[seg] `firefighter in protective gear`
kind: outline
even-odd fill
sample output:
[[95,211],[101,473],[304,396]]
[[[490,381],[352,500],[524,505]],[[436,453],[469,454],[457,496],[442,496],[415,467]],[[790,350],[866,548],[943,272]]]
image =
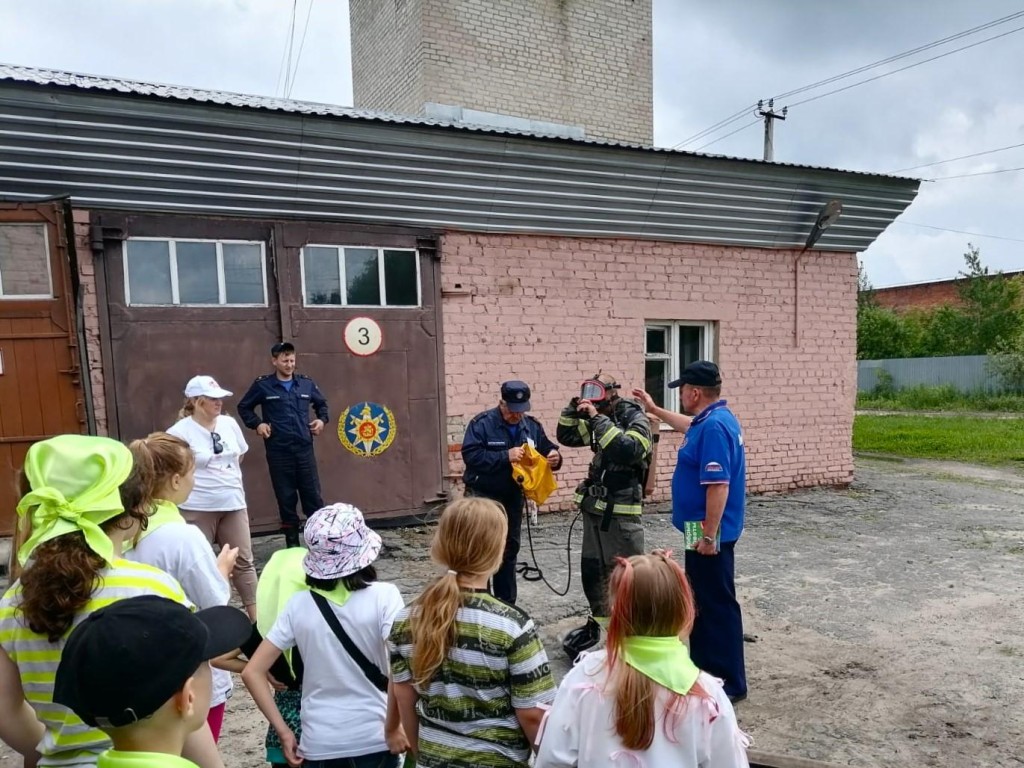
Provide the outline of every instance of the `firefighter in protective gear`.
[[641,554],[644,550],[644,532],[642,522],[644,487],[652,451],[652,431],[650,423],[641,406],[632,400],[619,397],[620,386],[611,375],[599,374],[583,383],[579,397],[574,397],[562,411],[557,430],[557,441],[566,447],[589,446],[594,453],[586,478],[577,488],[575,498],[583,514],[583,538],[581,560],[581,580],[592,614],[585,625],[568,633],[563,643],[564,650],[573,661],[583,651],[597,644],[600,639],[600,630],[609,615],[607,603],[607,582],[617,558]]

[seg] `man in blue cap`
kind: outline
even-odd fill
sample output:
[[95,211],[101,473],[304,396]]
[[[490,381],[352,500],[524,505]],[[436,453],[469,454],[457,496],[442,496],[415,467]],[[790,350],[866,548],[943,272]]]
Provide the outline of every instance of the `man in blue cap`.
[[659,408],[645,391],[634,391],[647,410],[685,433],[672,481],[673,525],[685,535],[685,569],[693,590],[698,614],[689,639],[691,658],[700,668],[723,680],[725,692],[734,703],[746,698],[747,686],[745,674],[741,609],[736,597],[734,579],[734,548],[743,530],[745,506],[746,474],[744,441],[740,423],[720,397],[722,380],[718,366],[711,361],[699,360],[685,367],[678,379],[667,384],[671,388],[680,388],[679,400],[684,416]]
[[538,420],[526,414],[530,409],[530,387],[522,381],[512,380],[501,384],[499,405],[475,416],[467,427],[461,450],[466,469],[463,477],[468,494],[492,499],[504,507],[508,520],[508,533],[501,567],[493,577],[493,592],[495,596],[514,605],[517,595],[516,567],[520,544],[524,498],[521,488],[512,477],[513,464],[522,458],[525,445],[531,445],[549,461],[553,470],[560,468],[562,461],[557,445],[550,440]]

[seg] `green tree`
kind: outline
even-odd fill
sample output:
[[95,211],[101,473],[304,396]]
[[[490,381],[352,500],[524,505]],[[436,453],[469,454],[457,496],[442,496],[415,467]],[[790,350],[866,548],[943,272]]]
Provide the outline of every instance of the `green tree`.
[[957,288],[966,321],[961,354],[985,354],[1017,339],[1024,329],[1024,313],[1022,309],[1022,291],[1020,279],[1005,276],[1000,270],[992,274],[988,267],[982,265],[979,249],[968,243],[968,250],[964,255],[966,271],[961,273]]

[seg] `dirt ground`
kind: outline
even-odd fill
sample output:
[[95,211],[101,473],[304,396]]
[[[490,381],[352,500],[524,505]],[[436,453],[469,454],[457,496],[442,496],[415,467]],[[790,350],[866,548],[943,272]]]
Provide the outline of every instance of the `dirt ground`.
[[[1019,511],[1024,499],[1024,474],[941,462],[859,459],[855,484],[847,490],[817,489],[779,497],[753,497],[749,503],[747,529],[737,549],[737,587],[743,606],[746,629],[757,641],[746,645],[750,697],[738,706],[739,720],[759,750],[858,766],[1018,766],[1024,762],[1024,598],[1024,519]],[[565,598],[553,596],[541,583],[521,583],[519,603],[539,622],[557,676],[566,671],[558,637],[576,624],[585,603],[574,566],[572,588]],[[429,528],[385,531],[386,550],[378,566],[383,578],[396,582],[409,599],[437,569],[428,559]],[[240,683],[229,705],[221,745],[228,768],[261,766],[265,724]],[[534,538],[538,560],[555,586],[565,585],[565,541],[571,515],[542,516]],[[667,514],[646,514],[648,548],[679,544]],[[272,536],[257,545],[264,559],[280,541]],[[9,753],[0,751],[0,766],[17,765]],[[578,527],[572,544],[575,564],[579,545]]]

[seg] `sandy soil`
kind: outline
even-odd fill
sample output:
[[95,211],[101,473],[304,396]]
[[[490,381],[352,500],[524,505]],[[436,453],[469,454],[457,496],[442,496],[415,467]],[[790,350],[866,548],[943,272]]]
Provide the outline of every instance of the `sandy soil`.
[[[757,641],[746,645],[751,697],[737,708],[741,723],[758,749],[847,765],[872,766],[1018,766],[1024,763],[1024,649],[1024,521],[1019,511],[1024,497],[1024,476],[1011,470],[982,469],[950,462],[861,460],[857,464],[857,481],[847,490],[826,489],[750,499],[747,530],[737,550],[737,582],[748,631]],[[539,583],[522,583],[519,603],[539,622],[557,676],[565,671],[558,637],[577,623],[584,602],[576,573],[568,596],[557,598]],[[386,551],[379,565],[382,577],[396,582],[409,598],[436,569],[427,559],[428,528],[385,531]],[[265,725],[240,683],[230,703],[221,745],[228,768],[261,766]],[[571,515],[543,516],[534,535],[538,559],[555,585],[565,585],[565,539]],[[647,514],[648,546],[674,546],[679,542],[666,514]],[[273,537],[258,542],[264,558],[280,541]],[[0,767],[19,764],[0,747]],[[579,545],[579,529],[574,534],[574,559]]]

